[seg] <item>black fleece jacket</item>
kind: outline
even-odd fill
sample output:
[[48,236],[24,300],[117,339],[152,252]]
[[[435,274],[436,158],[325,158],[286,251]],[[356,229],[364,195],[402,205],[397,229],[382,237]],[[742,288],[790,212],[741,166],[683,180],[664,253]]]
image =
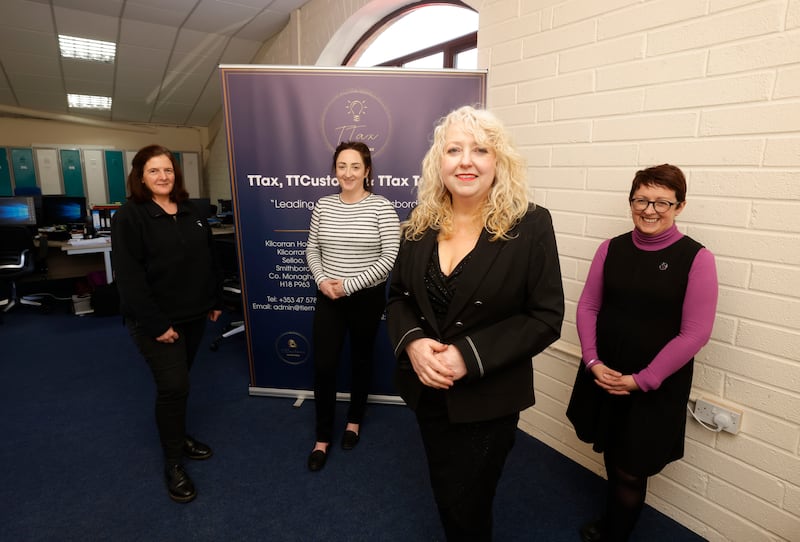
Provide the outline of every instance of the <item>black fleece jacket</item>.
[[209,310],[222,307],[222,272],[215,254],[211,230],[205,219],[191,202],[181,202],[174,217],[167,214],[153,200],[140,204],[129,201],[114,214],[111,227],[112,251],[112,266],[120,297],[122,316],[134,320],[144,327],[147,334],[155,338],[167,331],[171,325],[205,317]]

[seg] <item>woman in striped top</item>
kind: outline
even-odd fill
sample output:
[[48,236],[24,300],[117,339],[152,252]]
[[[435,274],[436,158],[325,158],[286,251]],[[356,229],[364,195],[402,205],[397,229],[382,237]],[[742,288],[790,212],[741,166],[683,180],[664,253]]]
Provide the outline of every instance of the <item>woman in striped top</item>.
[[368,146],[359,142],[343,142],[335,149],[333,167],[341,192],[320,198],[313,209],[306,252],[307,262],[318,288],[313,326],[314,370],[314,391],[316,414],[316,443],[308,459],[308,467],[312,472],[324,468],[333,432],[336,395],[336,374],[345,337],[349,332],[352,370],[350,400],[342,448],[348,450],[353,448],[358,442],[372,374],[374,344],[386,300],[385,284],[398,251],[400,239],[399,220],[391,203],[382,196],[372,193],[371,175],[371,156]]

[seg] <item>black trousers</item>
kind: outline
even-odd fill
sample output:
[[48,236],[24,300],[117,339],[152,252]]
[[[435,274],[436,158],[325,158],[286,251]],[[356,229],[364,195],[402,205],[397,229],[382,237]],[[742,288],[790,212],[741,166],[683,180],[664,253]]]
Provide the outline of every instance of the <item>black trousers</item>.
[[518,413],[491,420],[466,423],[451,423],[448,416],[444,391],[427,388],[423,392],[416,413],[428,462],[432,488],[446,536],[448,542],[465,541],[490,541],[492,537],[492,507],[497,485],[506,459],[514,444],[519,417]]
[[133,320],[126,320],[130,334],[151,370],[156,386],[155,415],[159,436],[167,464],[180,463],[183,454],[182,450],[186,432],[186,414],[190,383],[189,374],[206,327],[206,317],[172,326],[179,335],[179,339],[173,343],[161,343],[143,333],[141,327]]
[[360,424],[364,416],[372,374],[375,341],[381,317],[385,307],[385,283],[375,287],[357,292],[350,296],[332,300],[318,291],[313,322],[314,372],[314,392],[316,415],[316,440],[320,442],[331,442],[335,417],[337,372],[345,339],[349,333],[351,358],[351,379],[350,402],[346,422]]

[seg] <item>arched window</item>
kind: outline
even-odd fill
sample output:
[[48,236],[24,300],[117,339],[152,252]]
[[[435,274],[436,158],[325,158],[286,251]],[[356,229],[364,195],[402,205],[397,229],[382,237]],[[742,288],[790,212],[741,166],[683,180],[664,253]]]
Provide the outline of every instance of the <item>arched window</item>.
[[346,57],[344,65],[361,67],[382,66],[424,68],[450,68],[477,69],[477,42],[478,14],[461,1],[433,2],[416,2],[399,10],[381,20],[367,32]]

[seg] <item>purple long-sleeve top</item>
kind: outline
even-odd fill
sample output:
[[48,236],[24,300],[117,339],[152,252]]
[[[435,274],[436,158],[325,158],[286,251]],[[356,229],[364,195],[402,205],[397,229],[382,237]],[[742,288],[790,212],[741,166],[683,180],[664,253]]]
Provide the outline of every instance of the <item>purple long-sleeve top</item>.
[[[718,284],[714,256],[709,250],[702,248],[697,254],[690,269],[683,305],[679,334],[667,343],[643,370],[632,375],[639,388],[645,392],[657,389],[666,378],[673,374],[689,361],[710,338],[716,311],[718,292]],[[606,240],[599,247],[592,262],[583,291],[578,302],[576,324],[582,350],[583,362],[589,367],[596,363],[602,363],[597,352],[596,323],[603,300],[604,265],[610,241]],[[632,237],[635,246],[641,250],[652,251],[664,249],[684,237],[674,224],[668,230],[653,236],[647,236],[634,229]],[[659,310],[656,306],[649,310]]]

